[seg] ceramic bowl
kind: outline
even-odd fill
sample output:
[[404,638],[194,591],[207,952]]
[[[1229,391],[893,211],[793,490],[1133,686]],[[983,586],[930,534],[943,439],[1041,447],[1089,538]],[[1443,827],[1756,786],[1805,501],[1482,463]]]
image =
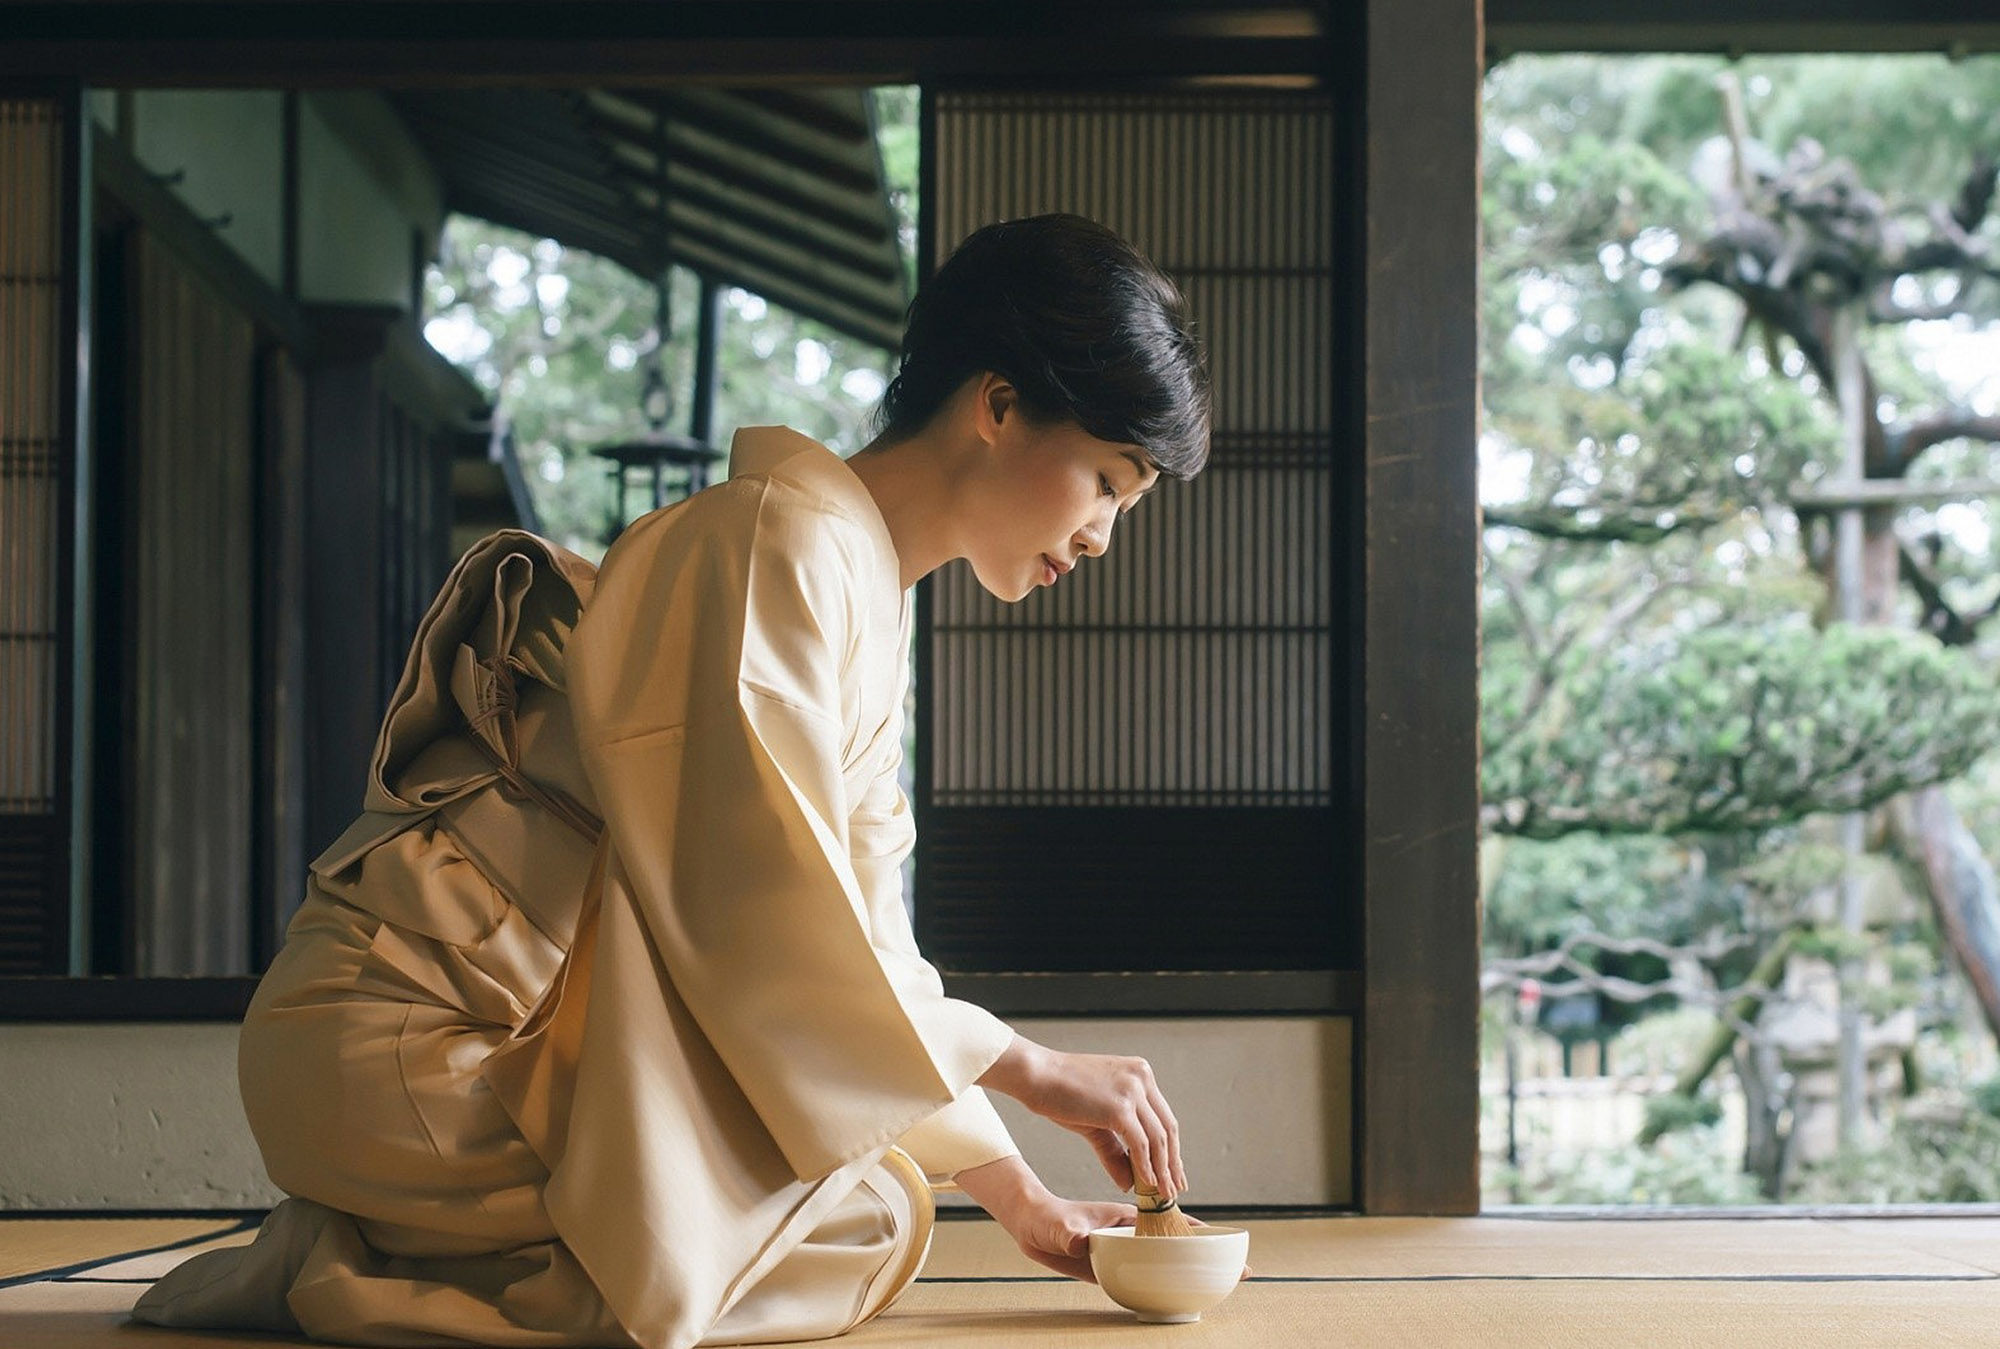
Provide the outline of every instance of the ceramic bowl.
[[1095,1230],[1089,1236],[1090,1263],[1102,1289],[1117,1303],[1135,1312],[1142,1323],[1181,1323],[1198,1321],[1203,1313],[1221,1302],[1237,1286],[1247,1262],[1249,1235],[1245,1229],[1204,1225],[1195,1234],[1181,1237],[1138,1237],[1129,1226]]

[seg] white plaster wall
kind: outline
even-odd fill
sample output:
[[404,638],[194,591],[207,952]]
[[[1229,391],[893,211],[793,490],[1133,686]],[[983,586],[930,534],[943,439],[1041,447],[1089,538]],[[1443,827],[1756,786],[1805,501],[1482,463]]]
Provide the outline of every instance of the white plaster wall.
[[118,130],[118,92],[110,89],[94,88],[87,91],[86,96],[94,118],[106,131],[115,135]]
[[[1141,1055],[1149,1061],[1181,1127],[1189,1207],[1276,1204],[1339,1205],[1351,1201],[1351,1020],[1344,1018],[1255,1018],[1015,1020],[1014,1029],[1031,1039],[1063,1050]],[[1071,1198],[1116,1199],[1119,1195],[1084,1141],[995,1093],[994,1099],[1023,1154],[1050,1188]]]
[[[9,1024],[0,1032],[0,1209],[85,1209],[257,1208],[276,1202],[242,1112],[235,1079],[235,1024]],[[1182,1124],[1192,1205],[1347,1203],[1349,1196],[1350,1023],[1343,1019],[1228,1019],[1019,1021],[1021,1033],[1057,1048],[1145,1055],[1152,1064]],[[1053,1189],[1073,1197],[1116,1198],[1116,1193],[1082,1140],[997,1098],[1025,1154]]]
[[[442,188],[436,172],[385,98],[371,91],[318,91],[300,98],[299,265],[301,298],[306,302],[407,305],[411,294],[413,241],[420,237],[425,258],[433,256],[444,216]],[[275,289],[283,284],[283,94],[277,91],[144,90],[133,93],[131,140],[138,161],[154,174],[182,176],[170,189],[202,219],[232,216],[215,234]],[[117,94],[101,89],[92,93],[94,115],[108,130],[117,131]]]
[[283,176],[282,96],[274,91],[160,91],[138,91],[133,98],[133,146],[137,159],[155,174],[183,174],[170,188],[197,217],[209,221],[228,214],[230,221],[214,232],[274,288],[283,284],[281,187]]
[[280,1196],[267,1179],[242,1111],[235,1083],[235,1024],[9,1024],[0,1030],[0,1209],[254,1208],[269,1206]]
[[438,179],[384,99],[368,92],[321,92],[300,99],[300,288],[303,301],[407,305],[410,297],[413,232],[422,233],[425,256],[432,254],[442,218],[442,195]]

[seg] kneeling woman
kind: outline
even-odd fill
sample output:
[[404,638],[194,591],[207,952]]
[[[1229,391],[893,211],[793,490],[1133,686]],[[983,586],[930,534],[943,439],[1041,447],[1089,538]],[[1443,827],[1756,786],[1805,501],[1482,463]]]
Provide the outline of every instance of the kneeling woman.
[[357,1344],[632,1345],[661,1349],[834,1336],[878,1314],[915,1276],[929,1243],[933,1185],[957,1184],[1045,1266],[1088,1279],[1085,1234],[1133,1210],[1051,1195],[1022,1160],[981,1088],[1001,1091],[1085,1138],[1116,1183],[1185,1187],[1176,1120],[1143,1060],[1053,1051],[951,997],[913,942],[899,883],[914,831],[899,779],[911,585],[948,561],[966,559],[987,591],[1010,603],[1107,550],[1117,518],[1165,475],[1192,477],[1208,452],[1209,386],[1182,299],[1169,280],[1109,231],[1070,215],[992,225],[969,238],[917,297],[875,442],[849,460],[786,428],[744,429],[732,443],[730,479],[631,525],[598,568],[518,530],[493,535],[464,556],[422,624],[376,745],[363,814],[313,866],[306,899],[244,1022],[239,1066],[247,1114],[273,1181],[288,1193],[250,1246],[195,1256],[145,1294],[134,1315],[161,1324],[278,1329]]

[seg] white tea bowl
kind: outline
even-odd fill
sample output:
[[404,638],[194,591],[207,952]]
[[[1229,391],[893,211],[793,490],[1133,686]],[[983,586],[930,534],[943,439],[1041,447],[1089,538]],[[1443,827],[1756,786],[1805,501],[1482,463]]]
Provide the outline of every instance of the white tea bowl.
[[1237,1285],[1247,1264],[1249,1234],[1245,1229],[1204,1225],[1191,1235],[1176,1237],[1137,1236],[1130,1226],[1094,1230],[1089,1237],[1090,1262],[1101,1287],[1114,1301],[1136,1313],[1139,1322],[1182,1323],[1198,1321],[1203,1313],[1221,1302]]

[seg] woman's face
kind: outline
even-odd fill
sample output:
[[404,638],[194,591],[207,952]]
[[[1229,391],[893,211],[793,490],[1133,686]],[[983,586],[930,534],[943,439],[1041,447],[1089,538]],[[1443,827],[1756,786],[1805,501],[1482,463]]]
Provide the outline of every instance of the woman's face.
[[994,434],[991,476],[985,486],[976,536],[970,541],[967,558],[982,586],[1000,600],[1015,603],[1040,586],[1057,585],[1083,556],[1099,557],[1108,549],[1117,521],[1161,476],[1139,447],[1098,440],[1072,423],[1036,425],[1008,407],[991,427]]

